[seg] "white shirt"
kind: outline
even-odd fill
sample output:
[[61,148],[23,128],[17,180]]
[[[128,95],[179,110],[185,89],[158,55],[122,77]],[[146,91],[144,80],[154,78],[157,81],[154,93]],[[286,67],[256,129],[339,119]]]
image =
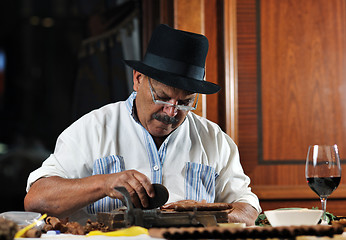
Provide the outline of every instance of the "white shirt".
[[[249,177],[244,174],[240,161],[237,147],[230,137],[221,130],[218,125],[189,111],[184,122],[173,132],[168,136],[158,150],[150,134],[132,115],[133,101],[137,95],[134,91],[126,101],[110,104],[86,114],[62,132],[58,138],[54,152],[44,161],[41,167],[30,174],[27,185],[27,192],[33,183],[41,177],[58,176],[71,179],[82,178],[97,174],[104,174],[118,172],[125,170],[134,169],[146,175],[154,183],[160,183],[166,186],[169,192],[169,202],[187,199],[200,201],[204,199],[210,202],[246,202],[253,206],[261,213],[261,210],[257,196],[251,192],[249,185],[250,181]],[[122,204],[119,200],[106,197],[82,209],[89,214],[94,214],[99,211],[110,211]]]

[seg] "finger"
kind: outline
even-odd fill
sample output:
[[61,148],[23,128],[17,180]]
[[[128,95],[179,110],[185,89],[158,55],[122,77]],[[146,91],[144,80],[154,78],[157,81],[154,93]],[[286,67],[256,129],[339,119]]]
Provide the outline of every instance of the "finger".
[[[141,204],[136,192],[131,185],[125,182],[121,184],[120,183],[119,187],[123,187],[125,188],[127,192],[129,197],[130,197],[129,201],[136,207],[141,207]],[[114,188],[113,187],[107,195],[112,198],[115,198],[120,200],[126,205],[127,205],[127,201],[125,201],[125,197],[124,196],[121,192]]]
[[122,194],[118,191],[114,189],[112,189],[107,195],[108,197],[116,199],[124,200],[124,198]]
[[139,174],[135,173],[134,176],[140,183],[144,188],[147,195],[152,198],[155,197],[155,191],[153,186],[149,178],[143,174]]
[[144,187],[143,186],[137,179],[133,178],[131,182],[130,180],[129,183],[134,191],[133,194],[134,196],[132,197],[138,197],[140,204],[141,209],[142,207],[144,208],[148,207],[149,203],[149,201],[148,196]]
[[125,186],[131,198],[131,200],[133,204],[136,208],[142,208],[142,206],[140,198],[136,190],[130,183],[130,181],[127,185],[126,183]]

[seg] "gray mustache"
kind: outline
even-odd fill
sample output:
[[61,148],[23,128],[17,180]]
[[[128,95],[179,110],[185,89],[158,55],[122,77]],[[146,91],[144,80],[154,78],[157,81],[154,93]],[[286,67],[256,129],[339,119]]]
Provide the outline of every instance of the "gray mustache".
[[167,115],[161,115],[157,113],[154,113],[153,116],[153,118],[165,124],[175,124],[179,121],[174,117],[170,117]]

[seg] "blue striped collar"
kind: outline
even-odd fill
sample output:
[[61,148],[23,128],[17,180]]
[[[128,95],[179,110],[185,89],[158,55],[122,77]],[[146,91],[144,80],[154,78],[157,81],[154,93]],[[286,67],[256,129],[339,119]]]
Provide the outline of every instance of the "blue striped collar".
[[126,101],[126,105],[128,110],[132,117],[136,122],[140,124],[139,120],[138,119],[135,115],[134,108],[134,101],[136,98],[137,92],[133,91]]

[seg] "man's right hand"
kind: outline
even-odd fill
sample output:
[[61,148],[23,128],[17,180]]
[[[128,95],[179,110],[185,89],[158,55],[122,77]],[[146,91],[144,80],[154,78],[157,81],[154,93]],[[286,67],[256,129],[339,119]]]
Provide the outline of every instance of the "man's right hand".
[[105,180],[104,190],[106,195],[112,198],[116,198],[124,200],[122,194],[114,189],[116,187],[125,187],[131,197],[131,200],[135,207],[140,208],[144,208],[148,207],[149,203],[148,197],[152,198],[156,195],[153,187],[148,177],[141,173],[135,170],[127,170],[122,172],[111,174],[107,174]]
[[75,179],[68,179],[55,176],[47,177],[39,179],[32,185],[24,200],[25,210],[43,213],[47,213],[49,215],[63,218],[69,216],[74,212],[94,202],[107,196],[121,199],[123,198],[122,194],[114,189],[114,187],[125,187],[131,196],[131,200],[136,208],[147,207],[149,202],[148,197],[154,197],[154,189],[149,179],[143,174],[134,170],[128,170],[122,172],[111,174],[101,174],[83,178]]

